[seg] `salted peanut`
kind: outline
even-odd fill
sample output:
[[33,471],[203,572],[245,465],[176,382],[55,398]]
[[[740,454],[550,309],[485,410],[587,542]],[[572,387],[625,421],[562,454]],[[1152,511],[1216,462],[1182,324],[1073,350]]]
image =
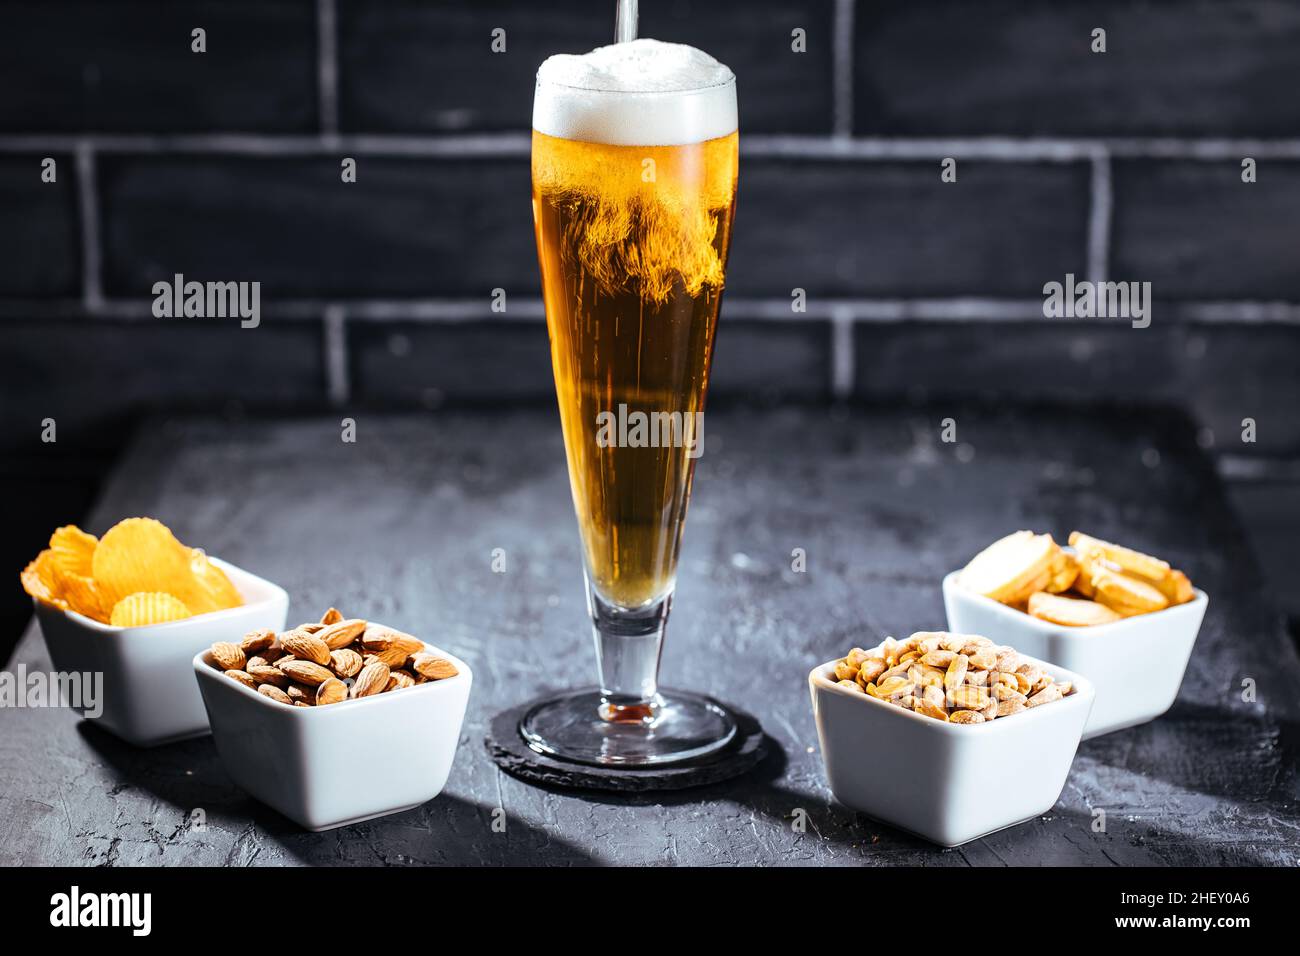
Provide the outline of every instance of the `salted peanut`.
[[1051,557],[1056,546],[1050,535],[1037,535],[1030,531],[1018,531],[999,539],[975,556],[960,573],[958,583],[967,589],[1003,603],[1014,603],[1027,599],[1028,595],[1043,588],[1051,579]]
[[883,658],[891,668],[897,662],[897,657],[900,652],[898,649],[900,643],[891,636],[885,638],[880,647]]
[[254,678],[245,671],[238,669],[230,669],[224,671],[224,676],[228,677],[252,689],[256,690],[258,685]]
[[1061,593],[1069,589],[1073,584],[1078,576],[1080,568],[1078,559],[1072,554],[1057,546],[1052,555],[1051,561],[1052,565],[1051,576],[1044,590],[1050,593]]
[[965,679],[965,684],[973,686],[986,686],[991,672],[988,670],[976,670],[968,668]]
[[283,704],[292,704],[293,702],[286,693],[279,688],[271,684],[261,684],[258,688],[258,693],[270,699]]
[[998,715],[1000,702],[993,698],[990,698],[982,713],[986,721],[993,721]]
[[855,680],[851,680],[841,679],[836,681],[837,686],[843,687],[846,689],[851,689],[862,693],[862,689]]
[[1167,580],[1172,570],[1167,562],[1144,553],[1084,534],[1076,530],[1071,533],[1068,540],[1079,554],[1098,555],[1117,566],[1122,572],[1134,575],[1155,582]]
[[857,668],[852,665],[845,659],[836,662],[835,669],[835,675],[837,680],[844,681],[851,680],[856,676]]
[[882,676],[887,668],[885,661],[881,659],[869,659],[862,664],[859,669],[859,676],[860,682],[864,684],[876,681]]
[[940,648],[944,639],[949,636],[947,632],[917,632],[912,635],[916,640],[915,650],[922,656]]
[[890,702],[895,704],[907,710],[914,710],[918,698],[913,694],[909,694],[904,696],[892,699]]
[[247,655],[257,654],[271,647],[275,643],[276,635],[274,631],[269,629],[259,629],[248,632],[240,641],[240,649]]
[[921,659],[924,664],[935,667],[946,669],[952,662],[957,655],[955,651],[944,649],[938,649],[925,654]]
[[997,649],[998,653],[994,669],[999,672],[1014,672],[1020,663],[1019,654],[1012,648],[1008,646],[1002,646]]
[[1128,574],[1102,571],[1094,574],[1092,582],[1096,600],[1125,617],[1161,610],[1168,606],[1168,600],[1156,587]]
[[1063,696],[1067,696],[1073,691],[1073,682],[1065,681],[1063,682],[1057,682],[1055,685]]
[[315,702],[317,706],[324,706],[345,701],[348,696],[348,687],[342,680],[331,678],[318,686],[315,696]]
[[991,695],[998,701],[1019,700],[1023,702],[1027,699],[1027,695],[1019,691],[1018,689],[1004,683],[999,683],[990,688]]
[[918,659],[920,655],[918,654],[916,650],[908,650],[898,658],[899,665],[904,665],[909,664]]
[[250,663],[247,667],[247,671],[259,685],[268,684],[282,688],[290,684],[289,676],[280,669],[274,666],[266,664],[254,665]]
[[1028,699],[1027,706],[1032,707],[1038,706],[1042,704],[1060,700],[1063,696],[1060,688],[1054,684],[1048,684]]
[[951,692],[963,684],[969,667],[969,660],[963,655],[957,655],[951,661],[946,671],[944,682],[945,688]]
[[996,665],[998,656],[995,648],[991,647],[982,647],[976,651],[967,655],[969,663],[969,667],[978,670],[986,671],[991,669]]
[[986,722],[982,713],[970,710],[958,710],[951,713],[948,718],[950,722],[961,724],[976,724]]
[[890,667],[880,675],[879,682],[888,680],[894,677],[905,676],[910,665],[906,663],[899,663]]
[[343,616],[339,610],[331,606],[322,616],[319,623],[324,626],[328,626],[336,624],[344,620]]
[[1095,626],[1121,620],[1121,615],[1107,606],[1091,600],[1071,598],[1045,592],[1038,592],[1030,597],[1028,604],[1028,614],[1039,619],[1065,626],[1078,627]]
[[1010,716],[1028,709],[1025,700],[1021,698],[1019,699],[1009,699],[1000,701],[997,706],[996,717],[1002,717]]
[[879,698],[901,697],[913,693],[915,686],[904,677],[896,676],[887,679],[876,686],[875,696]]
[[934,707],[947,712],[945,692],[941,686],[932,684],[927,686],[922,689],[922,699],[930,704]]
[[915,709],[917,713],[946,722],[949,718],[946,709],[925,698],[919,699]]
[[940,646],[942,650],[958,653],[965,646],[968,641],[968,635],[946,633],[941,640]]
[[985,688],[968,685],[962,685],[948,691],[950,704],[955,708],[982,711],[987,707],[991,698]]
[[862,664],[867,658],[867,653],[863,649],[854,647],[846,656],[843,660],[851,667],[856,670],[860,668]]
[[1029,679],[1027,675],[1018,672],[1014,675],[1017,682],[1017,688],[1021,694],[1027,695],[1032,688],[1033,682]]

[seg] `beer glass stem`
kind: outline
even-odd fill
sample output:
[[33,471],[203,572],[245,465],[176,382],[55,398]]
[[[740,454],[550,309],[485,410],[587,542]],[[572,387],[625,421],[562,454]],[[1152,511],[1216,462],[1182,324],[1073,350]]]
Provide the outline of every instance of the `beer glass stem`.
[[660,704],[657,679],[664,632],[671,605],[672,593],[642,608],[628,609],[609,604],[589,584],[588,601],[597,653],[601,696],[600,716],[607,721],[622,723],[652,723],[658,714]]

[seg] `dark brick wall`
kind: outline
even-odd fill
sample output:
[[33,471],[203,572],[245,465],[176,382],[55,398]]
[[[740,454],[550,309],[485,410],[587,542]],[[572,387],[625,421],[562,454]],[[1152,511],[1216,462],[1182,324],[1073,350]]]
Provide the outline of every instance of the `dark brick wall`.
[[[665,0],[643,4],[642,34],[695,43],[732,65],[739,78],[743,165],[730,279],[713,380],[715,401],[982,397],[993,400],[1159,402],[1189,407],[1266,543],[1300,519],[1300,269],[1300,2],[1290,0]],[[0,445],[8,487],[56,488],[64,507],[87,496],[133,421],[158,407],[224,410],[437,407],[448,403],[553,400],[528,203],[528,128],[535,68],[546,55],[605,43],[612,30],[609,0],[15,0],[0,3],[0,249]],[[151,284],[179,272],[191,278],[262,281],[265,319],[257,330],[217,321],[151,319]],[[1153,283],[1154,325],[1041,318],[1042,285],[1067,273]],[[22,530],[0,561],[7,568],[35,547]],[[58,451],[38,445],[41,418],[59,420]],[[76,517],[23,513],[17,529]],[[341,158],[358,159],[358,182],[340,183]],[[958,159],[957,183],[939,180],[944,157]],[[1257,159],[1258,183],[1241,182],[1241,160]],[[1258,420],[1258,442],[1240,442],[1244,417]],[[57,160],[57,183],[40,182],[42,158]],[[193,28],[207,30],[207,53],[190,52]],[[1107,53],[1090,52],[1095,27],[1107,30]],[[806,290],[807,312],[790,310],[792,289]],[[489,48],[495,27],[506,30],[506,53]],[[505,315],[489,308],[496,288],[508,294]],[[804,31],[807,53],[791,51],[792,31]]]

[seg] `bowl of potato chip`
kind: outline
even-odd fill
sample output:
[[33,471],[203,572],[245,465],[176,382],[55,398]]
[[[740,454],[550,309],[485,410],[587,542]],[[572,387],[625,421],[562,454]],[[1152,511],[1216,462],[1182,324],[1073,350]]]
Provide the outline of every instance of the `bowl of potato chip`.
[[56,673],[99,675],[102,682],[95,709],[79,708],[81,714],[135,746],[151,746],[208,733],[208,718],[191,669],[194,655],[214,643],[259,627],[283,629],[289,598],[279,586],[181,543],[165,525],[151,518],[127,518],[99,538],[72,525],[56,529],[49,544],[21,573],[22,586],[33,599],[36,616]]
[[1049,535],[1019,530],[996,541],[942,581],[948,626],[955,631],[989,634],[1029,654],[1087,676],[1096,687],[1096,701],[1084,733],[1085,739],[1144,723],[1168,711],[1176,696],[1209,601],[1207,595],[1193,586],[1188,576],[1160,558],[1077,531],[1071,533],[1064,548]]

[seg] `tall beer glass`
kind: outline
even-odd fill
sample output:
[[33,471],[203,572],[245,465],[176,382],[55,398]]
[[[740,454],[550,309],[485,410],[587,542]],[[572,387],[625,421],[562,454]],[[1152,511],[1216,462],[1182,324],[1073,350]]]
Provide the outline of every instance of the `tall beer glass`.
[[573,498],[578,518],[597,655],[599,688],[567,694],[533,707],[521,722],[521,732],[533,749],[576,761],[599,764],[661,764],[700,756],[723,747],[736,734],[733,715],[710,699],[657,686],[660,650],[675,583],[678,554],[696,460],[703,451],[702,419],[733,216],[738,167],[735,79],[730,70],[703,52],[685,46],[638,40],[604,47],[583,56],[552,56],[539,70],[535,97],[532,152],[533,209],[553,367]]

